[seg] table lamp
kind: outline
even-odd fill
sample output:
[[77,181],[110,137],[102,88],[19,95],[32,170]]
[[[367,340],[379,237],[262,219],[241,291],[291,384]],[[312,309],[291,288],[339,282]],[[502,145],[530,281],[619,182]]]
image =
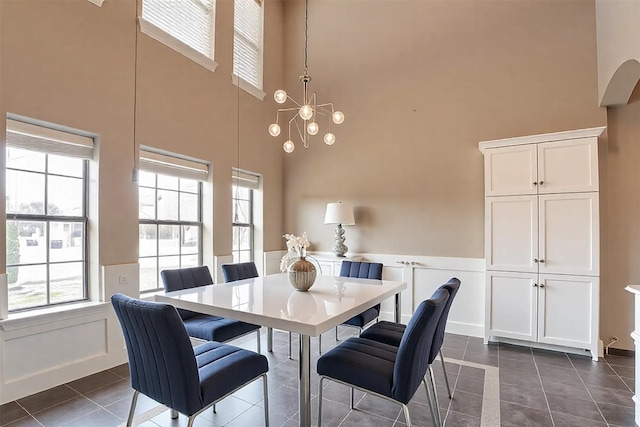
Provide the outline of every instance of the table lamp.
[[327,205],[324,223],[327,224],[337,224],[335,232],[335,243],[333,250],[337,257],[344,257],[348,249],[344,243],[345,239],[344,234],[345,232],[341,225],[355,225],[353,210],[353,207],[347,203],[337,202],[339,203],[328,203]]

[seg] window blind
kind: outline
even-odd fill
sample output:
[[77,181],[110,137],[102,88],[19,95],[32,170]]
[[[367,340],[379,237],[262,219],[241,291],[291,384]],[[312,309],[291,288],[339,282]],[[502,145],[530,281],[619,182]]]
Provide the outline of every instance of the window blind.
[[214,0],[143,0],[142,17],[165,32],[213,60],[214,42]]
[[240,171],[235,168],[232,172],[232,183],[237,186],[252,189],[258,189],[260,184],[260,176],[249,172]]
[[145,148],[140,150],[140,161],[139,166],[141,170],[154,173],[168,175],[180,178],[192,179],[202,181],[206,181],[208,177],[208,165],[200,162],[158,153]]
[[234,0],[234,46],[233,73],[240,78],[261,90],[263,86],[263,8],[261,0]]
[[42,152],[81,158],[86,159],[91,159],[93,155],[94,142],[93,138],[41,126],[12,119],[7,119],[6,126],[7,124],[6,134],[8,146],[25,149],[36,150]]

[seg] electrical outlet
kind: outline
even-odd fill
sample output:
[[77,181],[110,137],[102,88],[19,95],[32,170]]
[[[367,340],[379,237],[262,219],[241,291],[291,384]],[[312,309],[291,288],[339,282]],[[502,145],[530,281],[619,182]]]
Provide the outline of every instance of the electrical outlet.
[[127,277],[123,275],[122,275],[120,276],[119,277],[119,284],[123,285],[128,284]]

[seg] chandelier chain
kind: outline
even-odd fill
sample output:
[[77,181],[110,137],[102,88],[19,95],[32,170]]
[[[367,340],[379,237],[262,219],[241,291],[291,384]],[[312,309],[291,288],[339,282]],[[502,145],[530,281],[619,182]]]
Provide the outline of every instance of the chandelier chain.
[[305,76],[308,75],[308,65],[307,61],[308,57],[308,0],[305,0],[305,35],[304,56],[304,72]]

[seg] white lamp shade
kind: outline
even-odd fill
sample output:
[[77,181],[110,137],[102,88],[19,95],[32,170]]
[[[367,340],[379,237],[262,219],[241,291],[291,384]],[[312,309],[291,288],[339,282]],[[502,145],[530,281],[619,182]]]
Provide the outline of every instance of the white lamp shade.
[[324,223],[327,224],[331,224],[354,225],[355,223],[353,211],[353,207],[347,203],[337,202],[339,203],[328,203],[327,205]]

